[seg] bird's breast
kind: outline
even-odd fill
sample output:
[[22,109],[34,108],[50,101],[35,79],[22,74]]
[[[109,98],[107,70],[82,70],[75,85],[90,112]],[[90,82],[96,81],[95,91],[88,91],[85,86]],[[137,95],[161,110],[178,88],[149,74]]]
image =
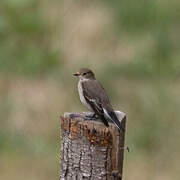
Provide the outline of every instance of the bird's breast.
[[87,102],[85,98],[83,93],[82,80],[79,80],[78,85],[78,91],[80,99],[83,105],[84,104],[91,112],[92,110],[92,109],[88,103]]

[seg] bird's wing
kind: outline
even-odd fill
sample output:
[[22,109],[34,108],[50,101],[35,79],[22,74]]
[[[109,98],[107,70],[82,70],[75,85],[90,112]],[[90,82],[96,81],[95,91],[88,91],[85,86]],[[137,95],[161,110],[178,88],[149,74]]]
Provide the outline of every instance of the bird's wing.
[[82,82],[83,89],[83,93],[85,98],[89,103],[91,107],[97,115],[99,115],[103,121],[105,125],[108,125],[108,120],[109,120],[114,123],[117,127],[123,131],[125,131],[124,130],[112,107],[110,103],[109,99],[104,89],[101,85],[97,80],[90,80]]
[[99,83],[97,80],[90,80],[86,81],[83,81],[82,84],[83,93],[85,98],[90,105],[91,107],[94,111],[103,121],[106,126],[108,126],[108,122],[104,117],[104,113],[102,103],[103,105],[103,101],[107,101],[108,104],[109,102],[109,100],[103,88]]

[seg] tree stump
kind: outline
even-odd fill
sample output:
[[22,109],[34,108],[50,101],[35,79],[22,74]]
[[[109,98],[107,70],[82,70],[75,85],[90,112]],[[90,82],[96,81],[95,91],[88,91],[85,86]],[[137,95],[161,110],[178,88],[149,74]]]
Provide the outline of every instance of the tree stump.
[[[90,111],[85,113],[65,113],[63,117],[60,118],[61,129],[60,130],[60,171],[59,180],[122,180],[123,159],[125,134],[117,129],[114,124],[110,123],[108,128],[104,126],[103,122],[94,121],[90,121],[84,120],[85,115],[90,115]],[[119,111],[115,111],[125,130],[126,118],[125,114]]]

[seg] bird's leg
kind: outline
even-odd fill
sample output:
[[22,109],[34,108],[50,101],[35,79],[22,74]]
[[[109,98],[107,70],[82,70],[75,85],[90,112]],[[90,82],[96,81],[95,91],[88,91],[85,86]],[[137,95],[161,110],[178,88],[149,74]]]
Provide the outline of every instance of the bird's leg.
[[95,113],[92,115],[86,115],[84,119],[87,120],[94,120],[98,119],[97,115]]

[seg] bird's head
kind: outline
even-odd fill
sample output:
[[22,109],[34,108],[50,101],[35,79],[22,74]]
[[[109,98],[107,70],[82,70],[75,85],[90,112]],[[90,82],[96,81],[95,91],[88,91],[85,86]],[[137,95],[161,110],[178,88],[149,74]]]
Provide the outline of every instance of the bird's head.
[[89,69],[85,68],[82,68],[76,73],[72,75],[79,77],[77,78],[81,79],[95,79],[95,76],[93,72]]

